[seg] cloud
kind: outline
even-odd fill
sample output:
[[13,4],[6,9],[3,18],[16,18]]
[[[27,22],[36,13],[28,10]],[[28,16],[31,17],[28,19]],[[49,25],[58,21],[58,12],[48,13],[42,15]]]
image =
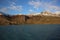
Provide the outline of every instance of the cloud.
[[7,13],[8,11],[9,10],[5,7],[1,7],[3,8],[0,8],[0,11],[3,12]]
[[12,5],[8,8],[11,10],[17,11],[20,12],[24,9],[23,8],[22,6],[18,6]]
[[56,11],[60,11],[60,7],[53,4],[56,3],[56,0],[52,0],[52,1],[48,3],[49,2],[43,2],[38,0],[36,1],[32,0],[34,1],[30,1],[27,3],[33,7],[33,8],[37,9],[42,8],[47,11],[47,10],[52,11],[52,10]]
[[44,3],[44,5],[43,5],[45,9],[45,10],[54,11],[52,10],[56,11],[60,11],[60,7],[58,6],[53,5],[50,3]]
[[31,9],[29,9],[29,12],[33,12],[33,10]]
[[24,7],[20,5],[16,5],[16,0],[13,0],[11,3],[9,0],[9,4],[10,4],[8,8],[10,10],[21,12],[22,12],[23,8]]
[[0,8],[1,13],[2,12],[3,12],[7,13],[10,9],[11,11],[14,10],[12,11],[22,12],[23,8],[21,5],[18,6],[14,4],[16,3],[12,2],[12,4],[10,6],[6,7],[4,7]]
[[34,6],[34,8],[38,9],[40,6],[40,2],[38,1],[32,1],[28,2],[29,5]]

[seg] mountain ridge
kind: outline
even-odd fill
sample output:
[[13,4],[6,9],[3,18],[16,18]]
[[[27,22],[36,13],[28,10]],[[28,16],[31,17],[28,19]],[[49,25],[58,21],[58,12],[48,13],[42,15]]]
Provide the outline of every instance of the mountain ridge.
[[[48,16],[40,14],[41,15],[17,15],[9,16],[11,15],[4,16],[6,15],[0,15],[0,25],[14,25],[27,24],[60,24],[60,15],[58,16]],[[51,13],[46,13],[49,14]]]

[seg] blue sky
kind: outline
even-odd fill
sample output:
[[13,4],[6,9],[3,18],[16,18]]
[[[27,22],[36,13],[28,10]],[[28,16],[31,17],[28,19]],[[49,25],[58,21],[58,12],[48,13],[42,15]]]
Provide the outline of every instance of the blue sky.
[[13,15],[18,14],[26,14],[35,13],[39,13],[43,11],[45,11],[56,12],[56,11],[60,12],[60,0],[0,0],[0,12],[2,12]]

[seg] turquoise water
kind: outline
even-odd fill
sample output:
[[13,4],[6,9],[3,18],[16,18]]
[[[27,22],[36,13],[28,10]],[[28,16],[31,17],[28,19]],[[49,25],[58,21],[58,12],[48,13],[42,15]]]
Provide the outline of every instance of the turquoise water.
[[10,25],[8,26],[0,26],[0,40],[60,40],[60,25]]

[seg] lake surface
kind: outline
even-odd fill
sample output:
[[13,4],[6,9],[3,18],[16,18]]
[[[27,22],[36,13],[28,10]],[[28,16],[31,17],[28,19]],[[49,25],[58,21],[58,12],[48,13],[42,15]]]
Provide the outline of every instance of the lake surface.
[[8,26],[0,26],[0,40],[60,40],[60,25],[10,25]]

